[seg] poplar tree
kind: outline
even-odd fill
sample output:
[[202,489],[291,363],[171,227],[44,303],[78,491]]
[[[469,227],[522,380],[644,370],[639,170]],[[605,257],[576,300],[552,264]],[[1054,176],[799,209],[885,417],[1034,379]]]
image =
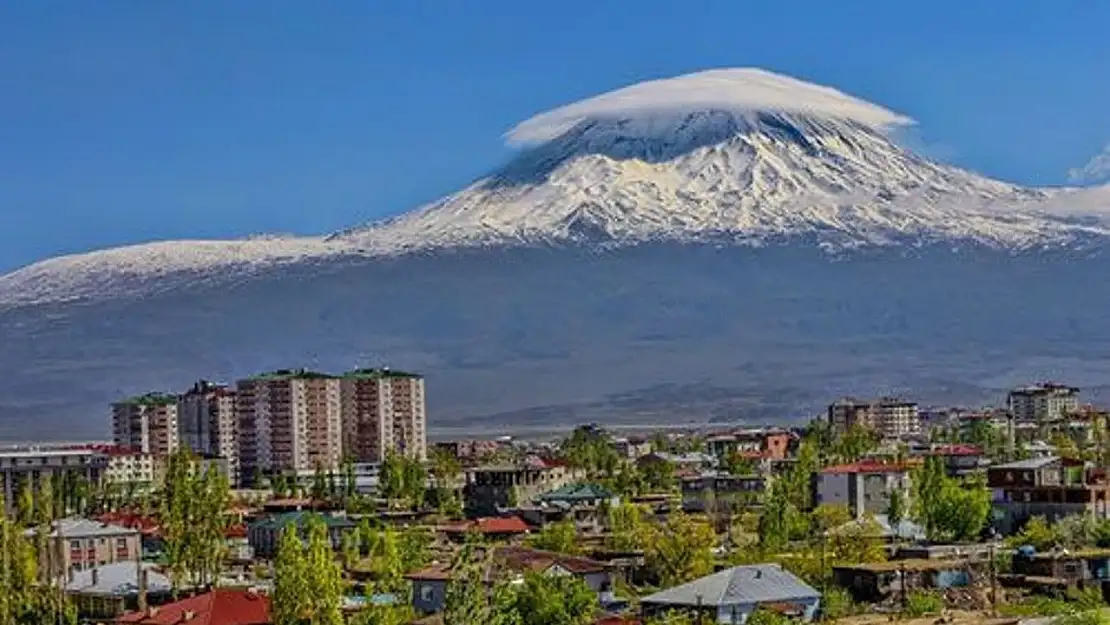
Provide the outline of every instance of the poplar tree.
[[307,618],[310,612],[308,572],[302,542],[295,523],[291,523],[280,531],[279,543],[274,565],[274,587],[272,595],[272,612],[274,625],[300,625],[307,622]]
[[343,625],[342,602],[344,593],[342,571],[334,557],[326,523],[320,518],[313,516],[307,524],[307,537],[308,543],[305,561],[309,576],[308,592],[311,602],[311,625]]

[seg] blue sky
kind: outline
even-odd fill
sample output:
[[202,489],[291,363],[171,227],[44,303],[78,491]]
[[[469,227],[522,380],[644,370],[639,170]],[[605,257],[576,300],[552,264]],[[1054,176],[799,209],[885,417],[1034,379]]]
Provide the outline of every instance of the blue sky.
[[269,0],[166,2],[40,0],[0,6],[0,272],[56,254],[157,239],[240,236],[257,232],[321,233],[408,209],[453,190],[509,157],[500,135],[534,113],[637,81],[716,67],[758,66],[838,88],[917,118],[919,139],[931,154],[1003,179],[1033,184],[1063,184],[1068,169],[1082,165],[1110,140],[1110,3],[1015,0],[1003,3],[936,0],[926,3],[866,1],[636,0],[542,2],[423,0],[400,2]]

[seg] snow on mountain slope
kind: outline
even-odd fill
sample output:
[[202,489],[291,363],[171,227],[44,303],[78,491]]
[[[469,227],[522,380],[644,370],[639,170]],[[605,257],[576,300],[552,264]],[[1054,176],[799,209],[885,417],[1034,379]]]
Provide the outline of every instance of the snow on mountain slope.
[[619,246],[659,240],[752,243],[793,239],[815,240],[827,249],[913,243],[954,242],[1020,249],[1106,237],[1110,231],[1100,220],[1077,220],[1095,211],[1089,193],[1080,207],[1070,200],[1074,191],[1026,189],[928,161],[897,145],[888,134],[912,119],[830,89],[752,68],[710,71],[635,85],[538,115],[514,128],[506,137],[513,144],[529,146],[506,166],[457,193],[414,212],[326,237],[235,241],[188,241],[148,244],[48,260],[0,277],[0,306],[136,293],[169,288],[184,281],[227,279],[291,263],[322,261],[354,255],[374,256],[457,247],[580,244]]

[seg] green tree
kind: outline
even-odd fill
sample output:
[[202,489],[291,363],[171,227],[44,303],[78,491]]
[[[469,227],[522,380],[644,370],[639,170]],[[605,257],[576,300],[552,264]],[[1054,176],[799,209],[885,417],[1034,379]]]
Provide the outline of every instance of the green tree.
[[663,458],[653,458],[640,464],[639,469],[645,487],[652,492],[668,492],[673,490],[677,483],[675,475],[675,467],[673,463]]
[[904,493],[901,489],[896,488],[891,491],[887,509],[887,515],[891,527],[896,530],[899,525],[904,519],[906,515],[906,505]]
[[311,605],[309,579],[310,574],[302,542],[295,523],[291,523],[281,530],[274,565],[274,587],[271,599],[274,625],[301,625],[308,622],[312,607]]
[[452,564],[450,579],[447,584],[443,617],[444,625],[473,625],[490,623],[494,612],[490,601],[491,595],[486,592],[486,572],[488,565],[488,558],[478,550],[477,546],[467,543]]
[[760,607],[757,607],[749,616],[744,625],[789,625],[791,622],[789,618],[777,612]]
[[1013,547],[1032,546],[1039,551],[1044,551],[1052,549],[1058,544],[1059,540],[1053,528],[1048,524],[1043,516],[1034,516],[1026,522],[1021,531],[1007,539],[1007,543]]
[[24,527],[29,527],[33,525],[35,520],[35,504],[33,486],[30,479],[25,479],[18,492],[16,506],[18,523]]
[[653,528],[646,545],[645,556],[645,565],[659,581],[662,586],[669,587],[687,582],[712,572],[713,562],[713,549],[716,545],[716,534],[708,523],[692,518],[680,512],[671,515],[665,524]]
[[400,532],[398,544],[402,571],[406,573],[425,567],[430,563],[432,555],[431,551],[434,541],[434,534],[424,527],[416,526],[407,527]]
[[586,625],[594,621],[597,603],[597,596],[580,578],[569,576],[551,576],[530,572],[525,575],[522,585],[515,592],[514,608],[519,616],[518,622],[524,625]]
[[311,621],[312,625],[343,625],[342,604],[344,592],[342,572],[334,557],[326,523],[318,517],[312,517],[307,524],[307,550],[305,556],[306,567],[309,573],[307,587],[310,600]]
[[630,502],[622,502],[609,508],[607,512],[607,528],[606,545],[608,549],[619,552],[638,551],[642,549],[645,530],[645,524],[643,518],[643,510],[637,505]]
[[568,554],[578,553],[579,548],[577,531],[573,520],[565,520],[548,524],[542,528],[540,532],[530,538],[529,543],[533,548],[543,550]]
[[328,498],[328,486],[324,470],[321,465],[317,464],[314,471],[311,492],[311,497],[316,500],[323,500]]
[[759,518],[758,529],[759,543],[763,551],[770,553],[781,551],[789,541],[790,535],[791,516],[797,513],[788,500],[787,485],[781,480],[773,480],[765,498],[762,512]]
[[812,532],[812,535],[817,536],[834,529],[839,528],[850,522],[853,518],[850,510],[847,505],[837,504],[821,504],[814,509],[810,515]]

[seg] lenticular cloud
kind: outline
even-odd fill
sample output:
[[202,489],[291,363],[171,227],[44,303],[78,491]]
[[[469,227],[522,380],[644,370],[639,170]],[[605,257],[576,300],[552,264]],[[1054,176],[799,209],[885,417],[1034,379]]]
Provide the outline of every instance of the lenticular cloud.
[[671,78],[643,82],[548,111],[523,122],[507,133],[506,138],[511,145],[531,145],[555,139],[582,121],[589,119],[633,119],[658,115],[713,110],[742,112],[773,111],[849,120],[879,129],[912,124],[914,120],[884,108],[845,94],[835,89],[754,68],[710,70]]

